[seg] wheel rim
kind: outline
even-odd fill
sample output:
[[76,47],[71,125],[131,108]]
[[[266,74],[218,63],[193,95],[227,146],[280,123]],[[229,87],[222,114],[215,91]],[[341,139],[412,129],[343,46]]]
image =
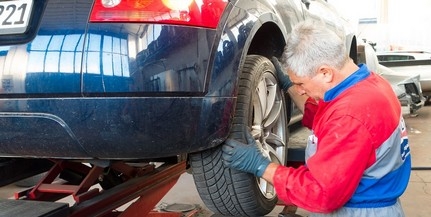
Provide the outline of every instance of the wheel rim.
[[[279,90],[276,79],[273,74],[269,72],[265,72],[257,84],[253,98],[253,111],[251,132],[263,154],[272,161],[280,164],[285,162],[287,147],[284,141],[286,141],[286,137],[287,123],[285,123],[286,117],[285,119],[286,113],[284,103],[284,98],[283,93]],[[276,195],[274,187],[264,179],[257,179],[258,185],[263,195],[269,199],[273,199]]]

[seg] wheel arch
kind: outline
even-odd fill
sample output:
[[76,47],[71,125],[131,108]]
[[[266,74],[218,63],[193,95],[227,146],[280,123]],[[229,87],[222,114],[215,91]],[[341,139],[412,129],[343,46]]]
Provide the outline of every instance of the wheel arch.
[[[253,36],[246,51],[246,55],[253,54],[261,55],[270,58],[274,56],[280,57],[286,44],[285,38],[287,33],[283,33],[280,28],[276,23],[272,22],[266,22],[260,26]],[[356,64],[357,62],[357,41],[356,36],[352,33],[347,35],[346,40],[346,46],[349,57],[353,59]]]
[[[287,25],[280,27],[276,22],[268,21],[258,27],[250,41],[249,46],[244,56],[253,54],[263,56],[269,59],[274,56],[281,57],[283,51],[286,44],[286,40],[287,36],[291,29],[294,24],[291,22],[287,23],[291,25]],[[285,93],[286,111],[287,122],[290,123],[293,115],[294,106],[289,94]],[[289,139],[288,137],[286,143]]]
[[262,25],[256,32],[251,40],[250,45],[246,53],[247,55],[252,54],[261,55],[270,58],[273,56],[281,56],[285,45],[286,45],[285,38],[281,30],[278,25],[272,22],[267,22]]
[[[208,63],[208,72],[206,84],[206,89],[204,107],[202,114],[202,118],[207,118],[209,111],[214,108],[214,98],[223,98],[225,102],[222,107],[223,109],[223,118],[218,127],[221,129],[216,133],[205,139],[203,143],[210,143],[212,147],[218,146],[227,138],[232,127],[232,115],[235,110],[236,98],[238,93],[239,77],[243,69],[245,61],[248,55],[252,54],[261,55],[270,59],[273,55],[281,56],[285,44],[286,32],[291,26],[284,27],[286,22],[282,22],[277,15],[270,11],[263,12],[257,17],[253,14],[248,13],[244,8],[233,7],[228,16],[225,18],[223,28],[217,31],[214,42],[211,47],[211,56]],[[205,129],[204,125],[201,129]]]
[[357,43],[356,36],[352,34],[347,36],[346,45],[348,49],[349,57],[357,64],[358,64],[357,53]]

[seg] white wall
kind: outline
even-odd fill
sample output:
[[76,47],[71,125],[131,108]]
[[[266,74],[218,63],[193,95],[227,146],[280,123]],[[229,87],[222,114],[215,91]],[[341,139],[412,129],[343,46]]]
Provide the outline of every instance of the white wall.
[[[431,0],[367,0],[358,1],[348,0],[327,0],[332,4],[343,14],[349,18],[357,27],[359,39],[366,38],[366,39],[377,43],[377,50],[403,49],[414,49],[427,50],[431,51],[431,25],[428,20],[429,14],[431,10]],[[356,20],[363,18],[373,18],[377,18],[377,23],[371,24],[361,24],[357,25]]]

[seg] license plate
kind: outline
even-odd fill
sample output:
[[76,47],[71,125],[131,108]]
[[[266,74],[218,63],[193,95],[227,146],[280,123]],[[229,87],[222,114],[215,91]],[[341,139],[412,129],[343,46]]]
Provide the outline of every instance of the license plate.
[[29,18],[31,13],[33,4],[33,0],[9,0],[5,1],[0,1],[0,35],[11,34],[17,34],[24,33],[26,30],[29,22]]

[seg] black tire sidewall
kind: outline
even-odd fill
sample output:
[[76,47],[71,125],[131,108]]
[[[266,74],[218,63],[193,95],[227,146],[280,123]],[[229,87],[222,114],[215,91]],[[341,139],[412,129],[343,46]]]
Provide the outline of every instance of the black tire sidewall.
[[[222,162],[221,153],[221,145],[212,149],[191,155],[191,161],[192,171],[198,191],[207,207],[214,212],[226,215],[239,216],[262,216],[267,214],[273,210],[278,201],[277,197],[269,199],[264,196],[260,190],[258,185],[257,178],[250,174],[225,167]],[[239,81],[237,100],[236,106],[229,137],[246,143],[244,131],[249,129],[252,123],[253,113],[253,97],[256,97],[254,93],[264,73],[270,72],[274,74],[275,70],[274,66],[268,58],[258,55],[248,55],[245,61]],[[285,121],[287,129],[287,118],[291,115],[285,114],[286,119]],[[219,180],[215,184],[214,180]],[[285,137],[288,138],[288,132]],[[286,104],[284,110],[286,111]]]

